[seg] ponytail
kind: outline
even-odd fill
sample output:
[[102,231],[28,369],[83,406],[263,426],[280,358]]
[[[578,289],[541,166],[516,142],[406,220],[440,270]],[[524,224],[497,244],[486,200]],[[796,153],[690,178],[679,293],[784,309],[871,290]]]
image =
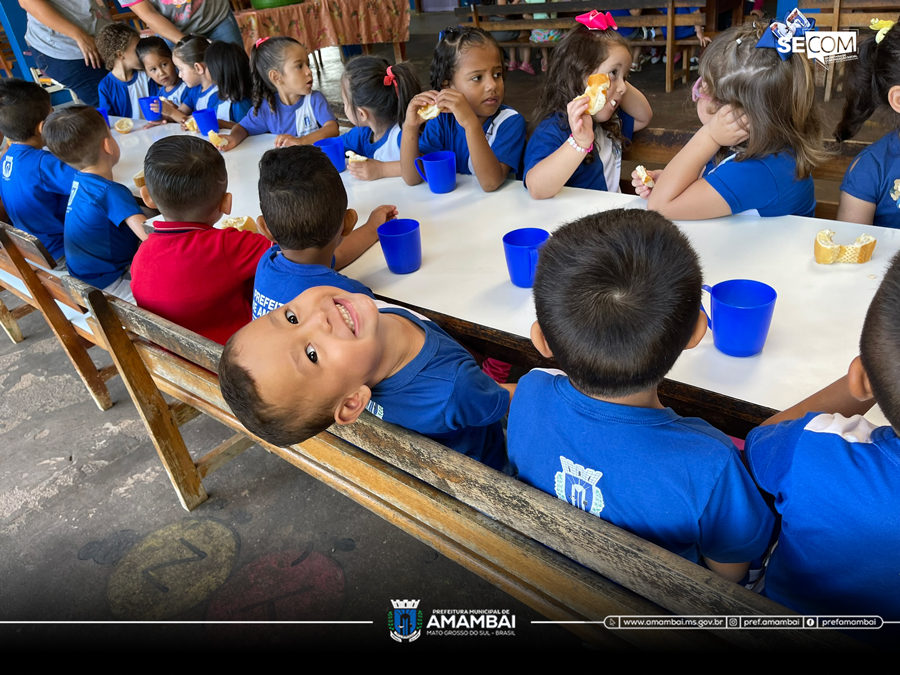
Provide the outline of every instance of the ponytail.
[[344,75],[351,104],[354,108],[366,108],[371,110],[377,120],[403,125],[407,109],[412,98],[422,90],[414,67],[408,61],[391,66],[388,61],[382,58],[369,56],[358,56],[347,63]]
[[887,102],[890,89],[894,86],[900,85],[900,27],[894,26],[885,35],[880,43],[876,42],[875,36],[859,42],[857,60],[850,63],[845,80],[845,103],[842,118],[834,132],[834,138],[839,141],[847,140],[855,135],[864,123],[875,111],[881,105]]
[[192,67],[197,63],[205,63],[205,54],[210,42],[204,37],[192,34],[184,37],[174,47],[173,53],[179,60]]
[[278,97],[277,90],[267,74],[272,70],[284,72],[285,52],[289,47],[294,45],[303,46],[296,40],[289,37],[273,37],[259,39],[251,50],[250,59],[250,65],[252,88],[253,112],[257,115],[263,101],[267,102],[271,112],[275,113]]

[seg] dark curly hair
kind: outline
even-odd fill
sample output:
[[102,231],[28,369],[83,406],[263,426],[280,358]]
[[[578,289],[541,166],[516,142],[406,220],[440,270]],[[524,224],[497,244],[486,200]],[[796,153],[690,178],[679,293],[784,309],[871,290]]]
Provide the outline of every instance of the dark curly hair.
[[441,32],[439,40],[435,49],[430,69],[431,88],[438,91],[449,85],[455,75],[458,65],[458,57],[460,53],[473,47],[492,46],[497,49],[502,61],[502,52],[495,38],[490,34],[478,28],[463,26],[447,27]]
[[[630,52],[631,48],[626,40],[614,30],[590,30],[580,25],[563,36],[554,51],[554,57],[551,61],[548,73],[532,118],[535,127],[543,120],[551,115],[561,112],[560,127],[568,131],[568,119],[565,113],[568,103],[573,99],[584,94],[588,77],[608,58],[612,47],[619,46]],[[622,133],[621,121],[618,115],[614,115],[600,126],[608,137],[624,147],[628,142]],[[594,147],[584,163],[591,163],[597,159],[597,151]]]
[[107,70],[112,70],[119,55],[127,50],[130,43],[135,39],[140,39],[140,34],[128,24],[120,23],[112,23],[105,26],[98,34],[96,40],[97,49]]

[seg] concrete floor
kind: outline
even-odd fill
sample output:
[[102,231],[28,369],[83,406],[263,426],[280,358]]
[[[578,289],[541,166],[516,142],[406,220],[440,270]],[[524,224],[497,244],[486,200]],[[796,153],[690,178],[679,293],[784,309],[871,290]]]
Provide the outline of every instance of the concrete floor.
[[[139,671],[151,656],[176,650],[211,650],[200,663],[209,664],[209,653],[276,651],[306,658],[296,668],[343,671],[365,656],[370,666],[414,652],[420,656],[441,652],[442,658],[416,662],[433,671],[448,668],[458,658],[480,666],[488,653],[510,665],[531,663],[535,652],[578,660],[597,657],[563,628],[529,624],[543,617],[339,494],[256,446],[204,481],[211,498],[190,514],[181,509],[133,404],[118,377],[109,382],[115,406],[103,413],[95,407],[42,317],[35,312],[20,322],[26,340],[17,346],[0,336],[0,622],[0,642],[8,652],[41,650],[40,655],[129,651],[121,667]],[[507,609],[517,616],[516,635],[504,638],[432,638],[400,647],[389,638],[385,617],[394,598],[421,598],[422,608]],[[661,65],[635,75],[632,82],[648,94],[656,112],[655,126],[691,128],[697,120],[685,103],[686,88],[666,96]],[[357,620],[373,624],[337,626],[103,625],[62,625],[68,621],[198,621],[222,619]],[[408,56],[421,69],[424,83],[436,33],[449,18],[429,16],[415,20]],[[200,417],[183,428],[188,447],[203,452],[229,436],[228,429]],[[534,86],[544,79],[515,72],[507,80],[507,102],[526,114],[534,102]],[[327,49],[319,86],[332,102],[339,103],[340,60],[336,49]],[[110,358],[95,348],[94,360],[105,366]],[[840,100],[826,106],[830,116],[839,114]],[[3,299],[11,307],[19,303],[4,292]]]

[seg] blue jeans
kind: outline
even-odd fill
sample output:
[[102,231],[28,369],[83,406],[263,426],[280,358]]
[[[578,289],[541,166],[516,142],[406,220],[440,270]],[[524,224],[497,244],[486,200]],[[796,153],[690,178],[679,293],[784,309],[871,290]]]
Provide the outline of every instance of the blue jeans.
[[233,12],[229,12],[228,17],[211,31],[206,37],[212,41],[222,41],[234,43],[243,48],[243,43],[242,36]]
[[69,60],[61,60],[45,55],[32,47],[32,52],[37,66],[48,76],[56,80],[71,90],[86,104],[95,107],[99,105],[99,98],[98,87],[101,80],[106,76],[108,71],[102,68],[96,69],[84,64],[83,59]]

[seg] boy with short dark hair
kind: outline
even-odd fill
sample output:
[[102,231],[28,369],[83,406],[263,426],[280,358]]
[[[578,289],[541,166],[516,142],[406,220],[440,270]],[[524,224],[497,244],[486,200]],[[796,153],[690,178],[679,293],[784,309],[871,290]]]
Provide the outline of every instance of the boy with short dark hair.
[[45,150],[42,129],[45,120],[52,110],[49,94],[36,83],[14,78],[0,79],[0,133],[9,139],[11,145],[2,158],[2,171],[0,175],[0,198],[13,225],[37,237],[55,259],[61,259],[64,254],[63,232],[67,200],[71,192],[75,171]]
[[268,150],[261,159],[258,185],[262,215],[258,221],[258,229],[276,244],[261,259],[257,270],[253,298],[253,319],[281,306],[312,286],[324,285],[338,287],[353,293],[373,294],[366,286],[335,271],[351,263],[378,240],[377,227],[397,215],[396,207],[388,205],[377,207],[363,226],[354,230],[357,220],[357,211],[347,208],[347,194],[339,173],[325,154],[316,146],[307,145]]
[[316,286],[238,331],[226,345],[219,366],[221,393],[237,417],[251,432],[273,444],[283,446],[299,443],[335,424],[350,424],[366,409],[382,419],[414,430],[493,468],[502,469],[507,463],[501,421],[508,409],[510,393],[481,372],[471,355],[436,325],[418,314],[334,287]]
[[73,106],[53,112],[44,124],[43,135],[48,147],[57,157],[77,170],[72,185],[65,218],[64,246],[69,274],[114,295],[132,302],[129,268],[140,243],[147,236],[143,229],[144,215],[128,188],[113,181],[112,169],[119,162],[120,150],[103,117],[96,109],[86,106]]
[[137,46],[141,38],[139,33],[130,25],[123,23],[113,23],[104,27],[97,36],[96,42],[98,51],[109,73],[100,83],[98,87],[100,106],[106,108],[109,115],[143,119],[144,116],[139,104],[139,98],[155,95],[158,90],[157,84],[148,77],[137,54]]
[[147,205],[160,211],[165,222],[155,222],[153,231],[136,256],[132,270],[134,295],[138,305],[223,345],[237,329],[249,322],[254,274],[259,260],[269,247],[269,241],[262,235],[229,227],[221,229],[213,227],[223,215],[231,212],[231,194],[227,192],[228,180],[224,159],[211,143],[192,136],[170,136],[156,141],[149,149],[144,161],[145,186],[141,188],[141,195]]
[[735,582],[743,579],[751,560],[763,554],[770,540],[774,521],[729,438],[700,419],[682,418],[659,402],[657,387],[682,352],[699,344],[708,327],[700,306],[702,277],[699,261],[685,236],[670,222],[654,211],[616,209],[585,217],[558,229],[541,250],[534,287],[537,318],[530,335],[539,353],[556,359],[565,373],[535,369],[520,379],[510,411],[508,441],[510,461],[522,480],[696,563],[703,561],[715,572]]
[[[811,397],[773,417],[748,435],[745,450],[748,467],[760,488],[774,496],[775,508],[782,517],[780,537],[766,570],[764,595],[802,614],[877,615],[888,621],[900,621],[900,583],[896,552],[900,550],[900,370],[900,254],[893,259],[869,307],[862,330],[859,356],[850,363],[847,375]],[[861,416],[877,403],[890,425],[877,427]]]

